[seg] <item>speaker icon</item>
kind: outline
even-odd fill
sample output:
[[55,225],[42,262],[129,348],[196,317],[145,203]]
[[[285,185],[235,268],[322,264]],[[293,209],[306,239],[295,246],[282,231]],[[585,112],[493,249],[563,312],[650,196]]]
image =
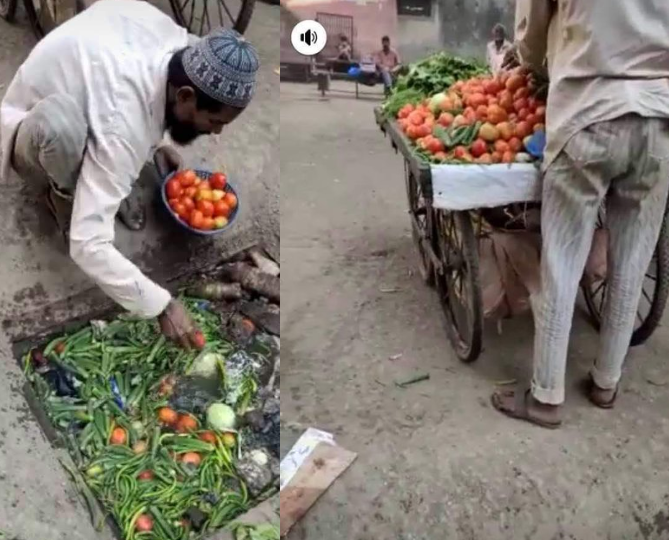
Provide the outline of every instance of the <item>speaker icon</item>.
[[310,29],[305,32],[301,34],[300,35],[300,40],[305,43],[309,46],[316,43],[318,38],[317,34],[314,30]]
[[303,20],[294,26],[291,32],[291,42],[295,50],[299,53],[306,56],[313,56],[321,52],[326,45],[327,41],[327,34],[325,28],[318,22],[314,20]]

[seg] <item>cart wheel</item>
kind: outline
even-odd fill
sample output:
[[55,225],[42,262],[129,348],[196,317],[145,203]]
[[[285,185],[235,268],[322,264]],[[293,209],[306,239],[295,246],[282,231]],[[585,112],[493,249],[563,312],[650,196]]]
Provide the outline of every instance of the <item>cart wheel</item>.
[[4,19],[8,22],[13,22],[15,17],[17,4],[17,0],[0,0],[0,18]]
[[[636,322],[630,345],[635,346],[640,345],[647,341],[659,325],[661,321],[669,295],[669,230],[668,215],[666,211],[656,250],[644,280],[642,293]],[[600,330],[607,289],[607,280],[591,284],[584,284],[582,288],[587,306],[593,323],[596,329]],[[603,226],[604,214],[601,210],[598,226]]]
[[202,36],[207,34],[211,31],[220,27],[231,28],[242,34],[246,31],[252,16],[255,5],[255,0],[170,0],[175,20],[181,25],[185,27],[192,33]]
[[407,163],[405,163],[405,180],[411,220],[413,239],[418,251],[418,263],[420,276],[426,285],[434,286],[434,268],[430,259],[425,249],[423,242],[428,240],[431,235],[432,217],[432,212],[431,208],[423,195],[421,186],[410,169]]
[[457,355],[463,362],[475,361],[481,353],[483,325],[482,298],[480,283],[478,246],[469,212],[455,212],[437,211],[435,221],[437,254],[442,264],[442,270],[436,274],[436,284],[442,306],[446,319],[446,328],[448,336]]
[[[24,6],[30,23],[34,33],[38,40],[42,39],[46,35],[58,26],[54,12],[53,2],[46,0],[24,0]],[[75,3],[76,14],[81,13],[85,8],[85,4],[83,0],[77,0]]]

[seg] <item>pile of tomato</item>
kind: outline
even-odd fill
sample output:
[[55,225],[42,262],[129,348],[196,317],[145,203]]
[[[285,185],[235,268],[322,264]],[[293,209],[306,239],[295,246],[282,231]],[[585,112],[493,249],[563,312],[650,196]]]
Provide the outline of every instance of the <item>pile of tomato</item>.
[[208,231],[225,227],[238,204],[237,197],[230,189],[227,183],[226,175],[220,172],[213,173],[208,180],[201,179],[194,170],[184,170],[176,173],[165,185],[165,193],[170,207],[174,214],[182,221],[197,230]]
[[512,163],[518,161],[526,161],[530,158],[525,152],[528,141],[532,134],[545,128],[546,105],[532,95],[534,90],[531,76],[520,69],[493,77],[476,77],[466,81],[459,81],[446,91],[432,97],[417,105],[407,104],[398,112],[398,122],[405,134],[435,162],[482,163]]

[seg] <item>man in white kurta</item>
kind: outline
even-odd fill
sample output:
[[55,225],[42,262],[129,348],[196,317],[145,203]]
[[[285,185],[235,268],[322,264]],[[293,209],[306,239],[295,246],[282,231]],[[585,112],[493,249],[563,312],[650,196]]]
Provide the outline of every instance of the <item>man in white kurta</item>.
[[591,245],[599,209],[606,204],[606,225],[609,232],[608,285],[604,308],[599,350],[589,381],[588,398],[597,406],[610,409],[616,400],[623,364],[630,344],[643,283],[662,225],[669,188],[669,2],[665,0],[638,0],[631,2],[613,2],[606,0],[518,0],[516,6],[516,46],[522,62],[539,69],[548,58],[550,85],[547,106],[547,143],[544,159],[542,218],[542,291],[535,308],[534,376],[529,391],[498,392],[493,395],[493,405],[505,414],[551,428],[561,425],[568,343],[577,292]]
[[41,182],[48,191],[47,202],[69,243],[70,254],[79,267],[121,306],[140,317],[159,317],[165,334],[186,344],[194,327],[182,305],[171,297],[170,293],[148,278],[113,246],[115,217],[146,162],[154,156],[170,170],[180,166],[177,152],[161,143],[167,130],[178,143],[187,144],[200,135],[218,133],[241,112],[253,96],[258,59],[254,49],[233,31],[216,32],[200,40],[190,40],[186,31],[149,3],[132,0],[102,0],[53,31],[35,47],[13,80],[0,107],[0,130],[2,154],[0,176],[5,178],[13,170],[26,182]]

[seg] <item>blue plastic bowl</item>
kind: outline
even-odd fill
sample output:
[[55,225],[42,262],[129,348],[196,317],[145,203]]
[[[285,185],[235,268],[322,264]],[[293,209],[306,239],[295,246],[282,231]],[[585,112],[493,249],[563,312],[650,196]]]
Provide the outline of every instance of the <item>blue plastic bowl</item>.
[[[239,197],[236,191],[228,180],[225,191],[233,194],[237,196],[238,203],[236,207],[228,218],[228,224],[224,227],[207,231],[196,229],[192,227],[178,216],[169,205],[165,189],[167,183],[177,172],[173,172],[164,178],[160,188],[162,201],[166,210],[181,227],[195,234],[202,236],[210,236],[218,234],[227,230],[236,218],[239,212],[240,204]],[[197,176],[204,180],[208,180],[212,176],[212,172],[199,169],[193,169]]]

